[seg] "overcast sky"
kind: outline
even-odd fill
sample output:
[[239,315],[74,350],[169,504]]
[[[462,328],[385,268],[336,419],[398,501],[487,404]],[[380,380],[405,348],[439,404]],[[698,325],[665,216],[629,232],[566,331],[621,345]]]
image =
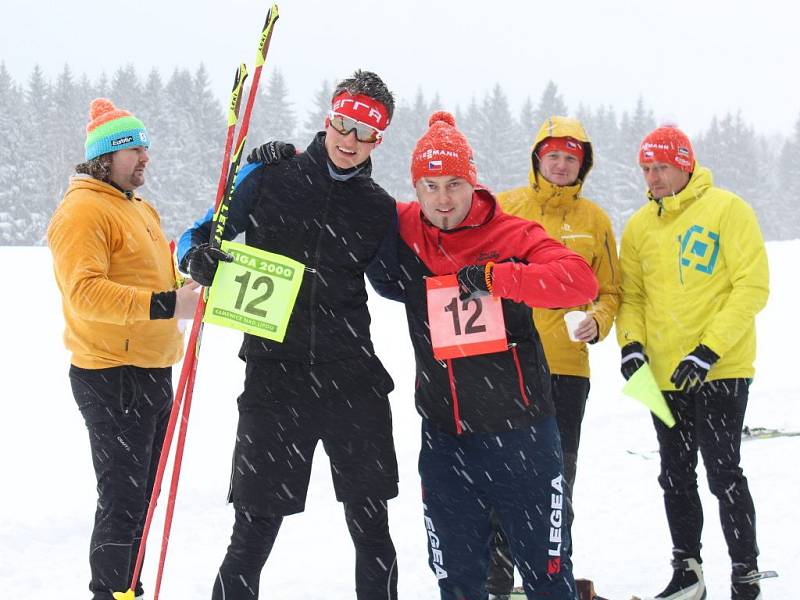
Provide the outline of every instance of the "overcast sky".
[[[515,113],[527,95],[537,100],[549,78],[556,82],[571,110],[581,102],[591,106],[611,104],[620,112],[632,108],[641,94],[658,119],[678,122],[691,136],[706,127],[712,116],[740,109],[745,119],[763,133],[789,133],[800,115],[800,35],[796,34],[800,7],[788,0],[673,0],[657,2],[610,0],[525,0],[482,2],[471,0],[340,0],[283,0],[266,67],[280,66],[301,117],[323,79],[339,79],[360,67],[378,71],[398,97],[411,100],[420,86],[428,98],[438,91],[445,110],[467,105],[474,94],[479,98],[497,82],[504,86]],[[104,71],[110,76],[119,66],[132,62],[142,74],[157,66],[166,79],[175,67],[193,68],[204,61],[220,101],[226,100],[236,65],[243,60],[252,65],[258,35],[269,3],[256,0],[139,0],[119,3],[73,0],[44,4],[28,0],[0,0],[0,58],[17,82],[25,82],[36,62],[53,78],[68,62],[76,74],[86,73],[92,79]]]

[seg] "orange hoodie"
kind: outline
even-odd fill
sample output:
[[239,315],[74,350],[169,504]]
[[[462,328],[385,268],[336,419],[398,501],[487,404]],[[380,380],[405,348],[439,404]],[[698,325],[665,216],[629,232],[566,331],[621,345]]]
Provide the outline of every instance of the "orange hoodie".
[[72,352],[72,364],[82,368],[93,369],[130,365],[147,368],[166,367],[176,363],[182,356],[182,338],[175,319],[150,320],[151,293],[175,289],[176,284],[170,248],[161,229],[158,215],[154,208],[138,197],[129,198],[113,186],[87,176],[72,177],[63,200],[56,210],[49,224],[47,238],[52,253],[56,280],[61,293],[66,328],[64,338],[66,347]]

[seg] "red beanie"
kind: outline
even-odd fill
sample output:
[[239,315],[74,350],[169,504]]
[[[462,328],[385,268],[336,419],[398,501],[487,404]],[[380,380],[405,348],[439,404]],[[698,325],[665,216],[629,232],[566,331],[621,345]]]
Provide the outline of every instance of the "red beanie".
[[585,151],[581,142],[571,137],[549,137],[540,142],[537,148],[537,154],[540,160],[546,153],[554,151],[561,151],[576,157],[582,164]]
[[675,126],[663,126],[656,129],[645,137],[641,144],[639,151],[639,164],[654,162],[659,162],[671,164],[681,170],[689,173],[693,172],[695,160],[694,153],[689,137]]
[[413,152],[411,165],[412,185],[423,177],[450,176],[461,177],[469,182],[474,187],[477,182],[477,173],[471,148],[466,138],[455,126],[455,120],[452,114],[444,111],[438,111],[431,115],[428,122],[430,128],[418,141]]

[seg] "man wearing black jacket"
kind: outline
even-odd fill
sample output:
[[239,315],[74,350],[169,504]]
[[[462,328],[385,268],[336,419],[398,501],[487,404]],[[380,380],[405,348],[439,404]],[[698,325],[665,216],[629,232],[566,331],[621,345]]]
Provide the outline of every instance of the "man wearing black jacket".
[[[238,399],[239,417],[230,495],[236,513],[231,542],[214,584],[213,600],[257,599],[259,578],[284,516],[304,511],[314,449],[320,439],[329,457],[337,499],[344,503],[345,518],[356,550],[356,593],[359,600],[396,600],[397,572],[395,551],[388,529],[387,499],[397,496],[397,469],[388,396],[394,384],[372,348],[364,273],[396,219],[393,199],[371,179],[370,155],[391,120],[395,101],[382,80],[372,72],[358,71],[335,88],[325,127],[298,158],[265,168],[260,162],[247,165],[240,173],[222,238],[231,239],[244,232],[246,245],[286,256],[305,264],[306,270],[283,344],[246,334],[239,356],[247,363],[244,390]],[[223,252],[208,246],[213,210],[180,238],[179,255],[182,266],[202,285],[211,285],[219,260],[230,260]]]

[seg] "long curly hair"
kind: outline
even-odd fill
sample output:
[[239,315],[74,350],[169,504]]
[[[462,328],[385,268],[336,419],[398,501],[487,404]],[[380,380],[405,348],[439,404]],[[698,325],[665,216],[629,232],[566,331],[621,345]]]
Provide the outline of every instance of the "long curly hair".
[[76,173],[87,175],[101,181],[108,182],[111,174],[112,153],[107,153],[98,156],[88,161],[79,164],[75,166]]

